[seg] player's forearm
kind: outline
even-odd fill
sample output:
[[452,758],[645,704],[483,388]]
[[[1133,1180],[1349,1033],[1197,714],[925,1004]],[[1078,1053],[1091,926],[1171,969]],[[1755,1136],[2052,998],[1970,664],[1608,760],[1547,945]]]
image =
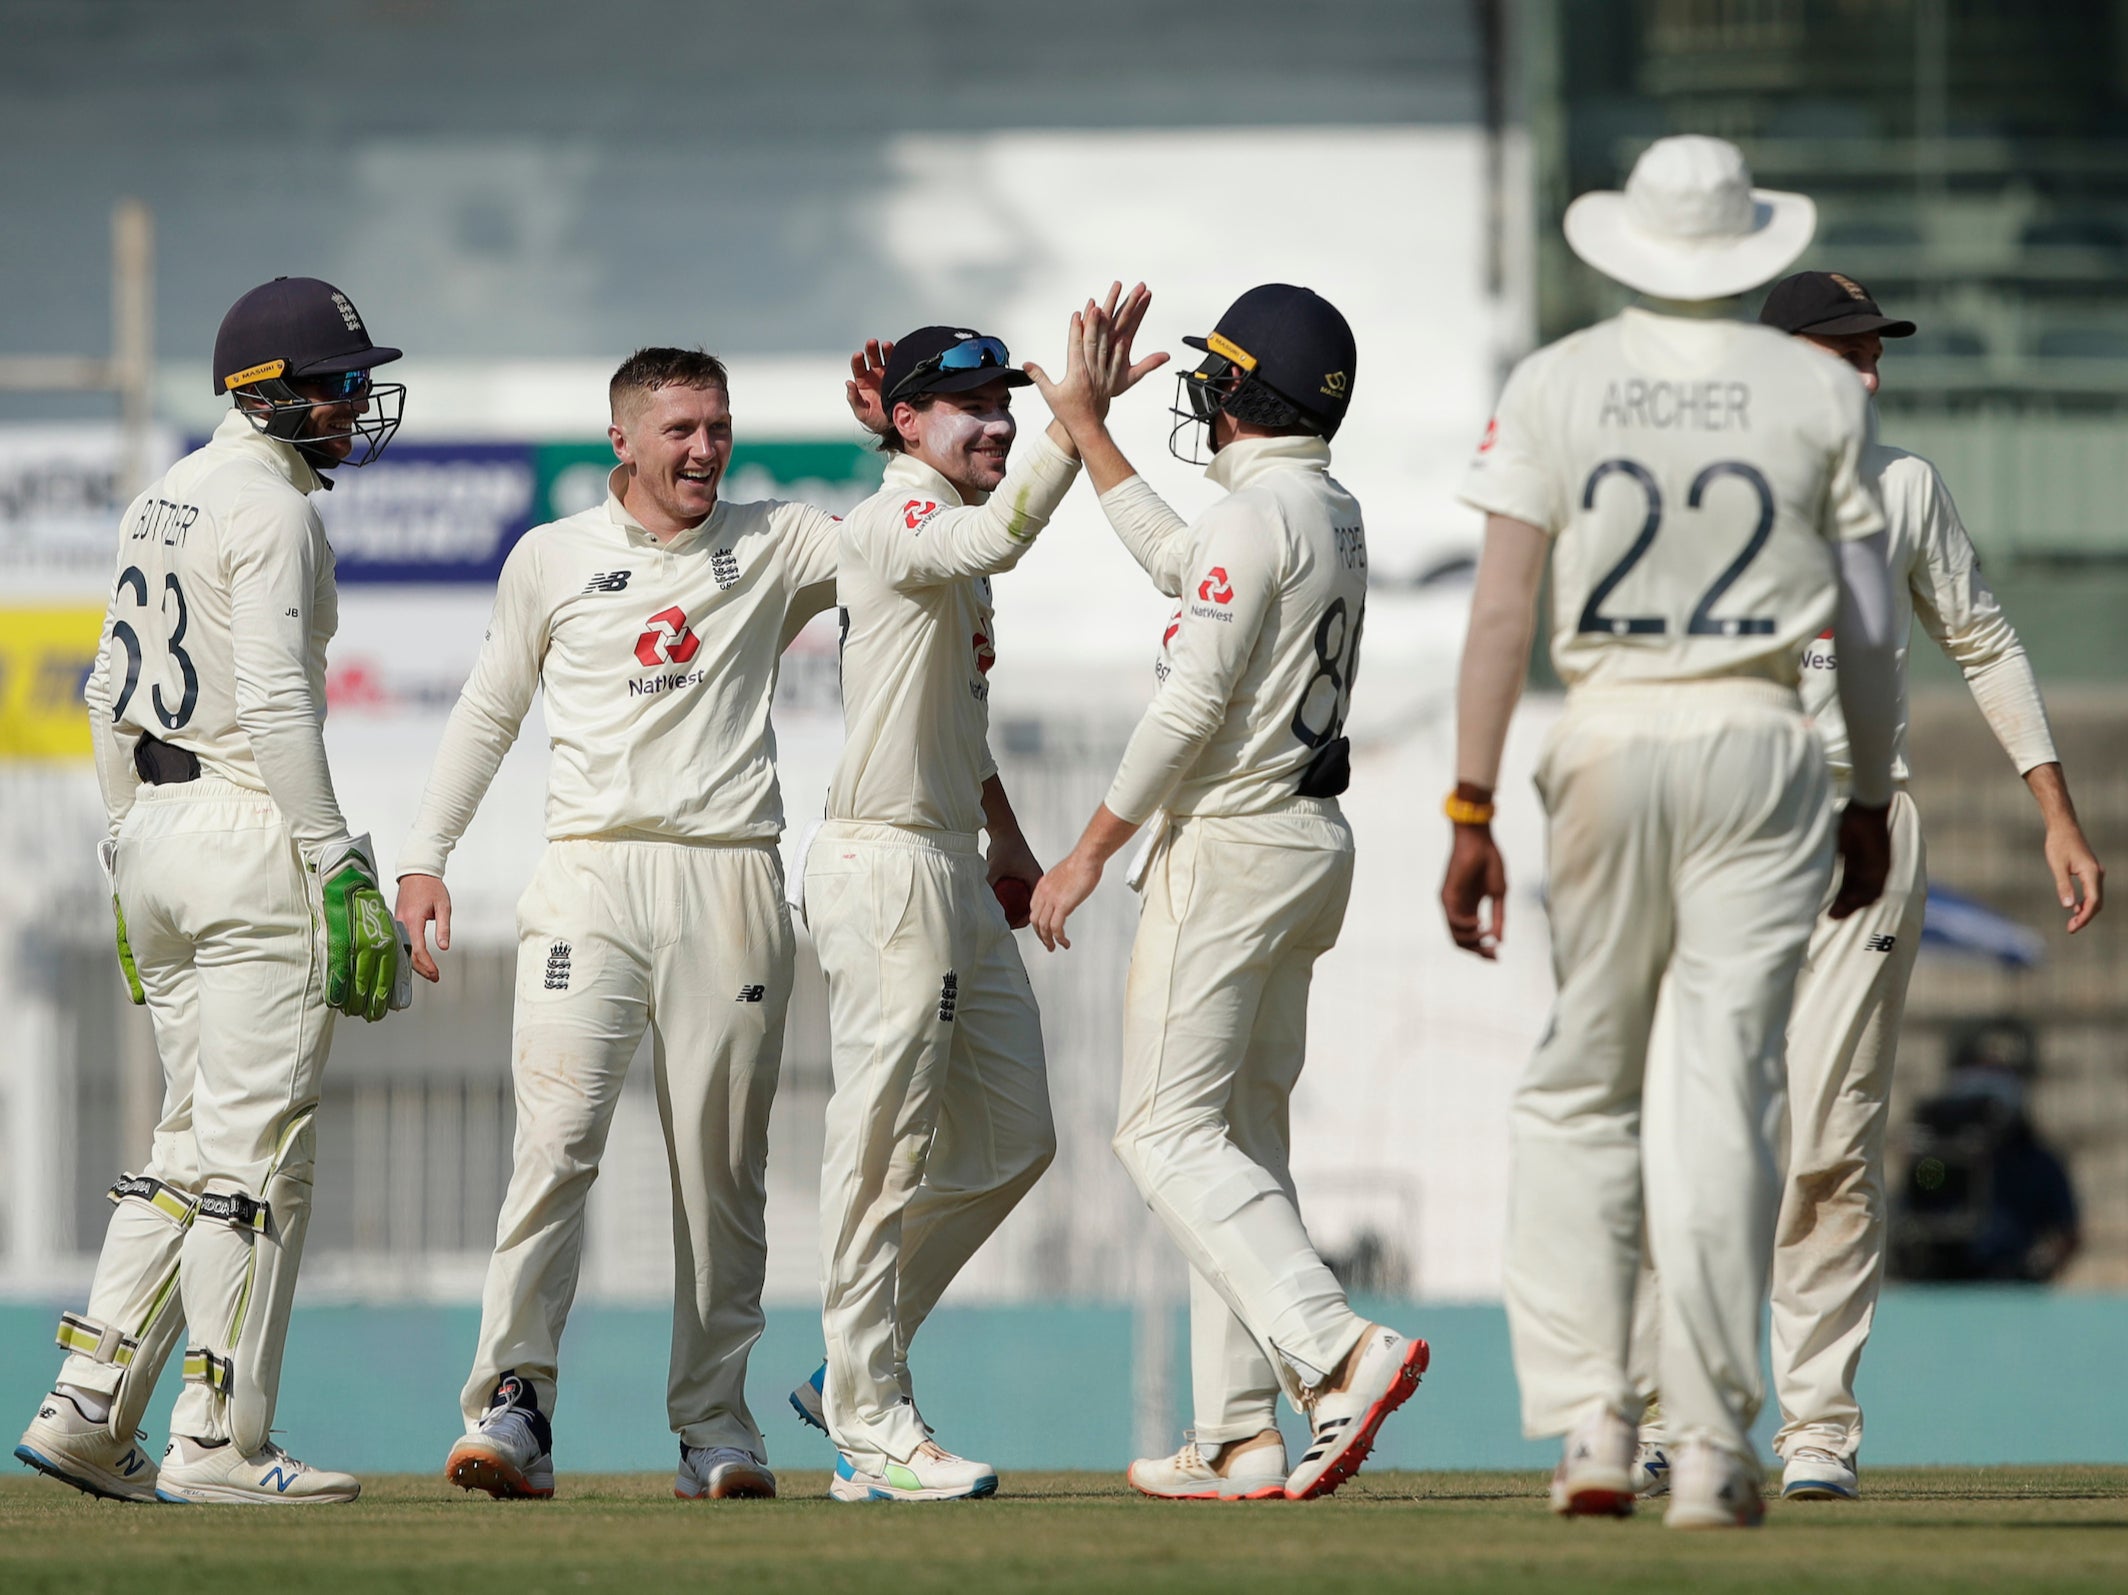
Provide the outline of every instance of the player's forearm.
[[1102,865],[1125,847],[1141,828],[1141,823],[1122,818],[1105,803],[1097,807],[1074,851],[1094,863]]
[[1133,734],[1104,802],[1106,810],[1134,827],[1151,818],[1198,757],[1223,720],[1223,714],[1206,713],[1202,704],[1185,704],[1185,694],[1176,692],[1177,678],[1172,676]]
[[984,779],[981,789],[981,803],[985,819],[985,827],[993,842],[1015,839],[1022,835],[1020,826],[1000,776],[992,772]]
[[1095,465],[1095,454],[1087,454],[1088,472],[1101,492],[1100,507],[1125,548],[1166,595],[1179,598],[1187,568],[1189,542],[1187,525],[1134,470],[1120,481],[1104,487]]
[[2057,761],[2047,761],[2024,771],[2024,779],[2041,812],[2043,822],[2050,831],[2062,825],[2080,828],[2080,823],[2066,781],[2062,765]]
[[446,862],[467,829],[517,735],[522,712],[512,718],[467,691],[453,709],[421,799],[414,825],[396,860],[397,873],[443,876]]
[[898,589],[918,589],[962,578],[998,574],[1013,567],[1027,553],[1075,480],[1080,466],[1076,456],[1060,451],[1046,435],[1034,440],[983,505],[946,510],[906,528],[897,517],[881,543],[876,530],[871,540],[873,553]]
[[1867,808],[1883,807],[1892,797],[1892,764],[1899,714],[1899,688],[1893,599],[1883,531],[1835,545],[1841,583],[1834,629],[1838,660],[1837,692],[1849,743],[1853,800]]
[[296,843],[307,853],[346,843],[351,833],[335,796],[323,741],[320,707],[311,703],[308,693],[282,693],[246,709],[239,686],[238,724],[246,735],[263,781]]
[[2008,646],[1994,649],[1983,662],[1967,665],[1961,661],[1967,685],[1996,738],[2021,775],[2028,775],[2035,767],[2059,763],[2041,696],[2029,660],[2013,632],[2009,634]]
[[1489,515],[1457,680],[1456,777],[1460,785],[1489,794],[1496,788],[1508,726],[1524,685],[1536,621],[1535,607],[1549,541],[1538,527],[1506,517]]

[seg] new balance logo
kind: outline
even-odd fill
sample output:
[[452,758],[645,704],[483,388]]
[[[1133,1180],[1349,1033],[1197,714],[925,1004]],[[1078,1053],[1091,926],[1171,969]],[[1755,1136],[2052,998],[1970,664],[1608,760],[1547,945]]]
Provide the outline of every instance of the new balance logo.
[[608,572],[595,573],[581,590],[585,593],[598,592],[612,593],[625,590],[632,574],[630,568]]
[[957,974],[949,970],[944,976],[937,1011],[938,1020],[942,1023],[953,1023],[957,1003]]
[[1893,949],[1897,939],[1895,935],[1882,933],[1869,937],[1865,943],[1867,950],[1879,953],[1887,953]]
[[741,987],[738,994],[737,1001],[741,1003],[761,1003],[765,997],[765,986],[760,984],[750,984]]
[[735,555],[728,549],[718,549],[712,553],[710,562],[712,574],[720,590],[726,590],[737,584],[741,577],[741,568]]
[[283,1465],[277,1464],[259,1479],[259,1487],[263,1488],[270,1484],[280,1493],[286,1493],[293,1480],[293,1476],[286,1471]]
[[558,940],[551,947],[547,958],[544,985],[547,990],[567,990],[571,979],[572,949],[571,944]]

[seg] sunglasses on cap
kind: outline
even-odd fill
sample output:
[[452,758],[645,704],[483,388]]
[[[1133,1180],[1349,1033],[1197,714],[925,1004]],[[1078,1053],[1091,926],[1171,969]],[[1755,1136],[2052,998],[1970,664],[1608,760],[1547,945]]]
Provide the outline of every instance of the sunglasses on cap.
[[1009,353],[1003,341],[993,336],[978,336],[964,341],[919,362],[884,398],[890,403],[911,391],[923,378],[937,372],[956,372],[992,368],[1012,369]]

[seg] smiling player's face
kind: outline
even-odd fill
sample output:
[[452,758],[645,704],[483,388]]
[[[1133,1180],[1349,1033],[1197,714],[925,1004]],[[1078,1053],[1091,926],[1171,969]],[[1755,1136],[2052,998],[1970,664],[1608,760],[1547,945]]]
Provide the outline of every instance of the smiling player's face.
[[732,426],[727,393],[722,387],[668,386],[634,397],[608,430],[618,458],[631,468],[632,478],[626,496],[631,511],[653,532],[672,532],[699,524],[715,509],[718,488],[732,452]]
[[936,469],[964,495],[973,492],[988,493],[1002,481],[1017,427],[1011,412],[1011,387],[999,380],[965,392],[940,394],[922,410],[906,404],[897,405],[893,418],[910,453]]

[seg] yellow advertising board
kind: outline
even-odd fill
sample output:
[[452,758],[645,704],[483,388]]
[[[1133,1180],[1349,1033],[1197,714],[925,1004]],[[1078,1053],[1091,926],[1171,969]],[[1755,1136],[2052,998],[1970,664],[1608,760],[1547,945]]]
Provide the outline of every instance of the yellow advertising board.
[[0,608],[0,761],[86,760],[93,754],[86,710],[82,698],[82,685],[93,664],[103,618],[101,609],[74,607],[28,608]]

